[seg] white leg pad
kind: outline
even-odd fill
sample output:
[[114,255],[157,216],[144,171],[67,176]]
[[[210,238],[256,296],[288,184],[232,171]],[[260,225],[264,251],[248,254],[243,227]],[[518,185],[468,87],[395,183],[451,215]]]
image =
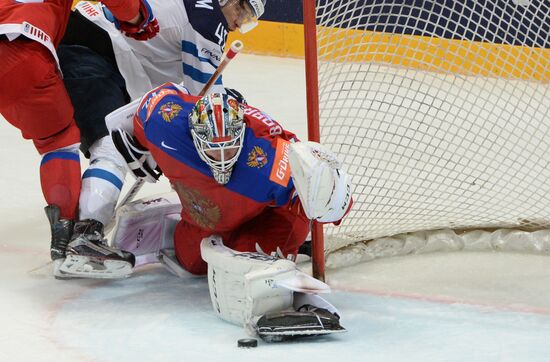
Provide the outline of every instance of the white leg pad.
[[180,219],[181,206],[178,196],[174,191],[169,193],[163,194],[135,201],[122,207],[117,211],[115,227],[111,239],[111,243],[114,247],[131,252],[136,256],[136,266],[157,262],[159,262],[160,251],[164,249],[173,249],[173,237],[176,226]]
[[[286,259],[279,259],[265,254],[250,252],[238,252],[224,246],[220,236],[211,236],[204,239],[201,243],[201,256],[208,264],[208,278],[210,294],[214,309],[219,317],[229,322],[244,326],[247,330],[259,317],[270,312],[276,312],[293,308],[293,299],[295,290],[311,292],[312,293],[329,291],[329,286],[310,277],[302,278],[302,272],[297,269],[294,262]],[[299,281],[306,281],[301,285]]]

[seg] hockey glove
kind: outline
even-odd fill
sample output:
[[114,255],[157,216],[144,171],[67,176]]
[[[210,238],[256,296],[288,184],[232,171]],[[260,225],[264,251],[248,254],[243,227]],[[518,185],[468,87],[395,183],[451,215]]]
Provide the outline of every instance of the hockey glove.
[[126,161],[128,167],[136,177],[151,183],[155,183],[160,177],[162,173],[148,150],[144,148],[136,141],[132,135],[121,129],[115,129],[111,131],[111,135],[116,148]]
[[140,0],[140,6],[139,11],[143,19],[139,24],[131,24],[127,22],[122,22],[115,18],[111,11],[104,6],[103,11],[106,18],[115,25],[115,27],[127,36],[140,41],[144,41],[152,38],[156,36],[160,29],[156,18],[153,13],[152,9],[146,0]]
[[235,89],[226,87],[225,90],[227,94],[227,95],[231,96],[237,100],[237,102],[241,103],[242,104],[247,105],[247,102],[243,95],[238,91]]
[[307,141],[291,143],[288,156],[292,172],[292,179],[307,217],[312,220],[326,223],[327,222],[339,223],[344,216],[349,210],[352,204],[352,186],[349,177],[336,157],[330,150],[316,142]]

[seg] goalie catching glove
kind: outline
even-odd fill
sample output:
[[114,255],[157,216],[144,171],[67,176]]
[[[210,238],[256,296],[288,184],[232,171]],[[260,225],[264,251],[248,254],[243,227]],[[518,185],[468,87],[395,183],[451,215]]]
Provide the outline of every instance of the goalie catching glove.
[[135,177],[143,179],[148,182],[155,183],[160,177],[162,173],[148,150],[144,148],[135,140],[133,136],[124,130],[120,129],[115,129],[110,131],[115,146],[126,162],[128,167]]
[[291,168],[291,175],[296,189],[307,217],[312,220],[323,222],[339,222],[349,210],[352,204],[352,186],[349,177],[334,154],[319,143],[308,141],[292,143],[289,149],[289,160]]

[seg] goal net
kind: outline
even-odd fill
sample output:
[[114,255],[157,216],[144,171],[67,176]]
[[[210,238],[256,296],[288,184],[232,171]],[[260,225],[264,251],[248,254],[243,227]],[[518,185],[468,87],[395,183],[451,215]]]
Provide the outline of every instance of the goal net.
[[354,187],[354,207],[340,227],[325,227],[325,249],[328,267],[348,264],[381,256],[444,249],[507,249],[550,253],[550,179],[550,8],[547,0],[443,0],[421,1],[381,0],[318,0],[316,4],[318,81],[321,142],[337,153],[352,176]]

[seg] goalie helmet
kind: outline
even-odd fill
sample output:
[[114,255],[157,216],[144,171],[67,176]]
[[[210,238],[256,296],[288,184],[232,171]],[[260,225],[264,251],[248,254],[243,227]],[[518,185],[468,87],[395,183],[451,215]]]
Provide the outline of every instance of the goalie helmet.
[[209,166],[216,181],[221,184],[228,183],[232,173],[232,169],[240,154],[243,144],[245,131],[244,114],[244,108],[233,97],[219,93],[213,93],[205,96],[196,103],[189,116],[189,125],[194,144],[201,159]]

